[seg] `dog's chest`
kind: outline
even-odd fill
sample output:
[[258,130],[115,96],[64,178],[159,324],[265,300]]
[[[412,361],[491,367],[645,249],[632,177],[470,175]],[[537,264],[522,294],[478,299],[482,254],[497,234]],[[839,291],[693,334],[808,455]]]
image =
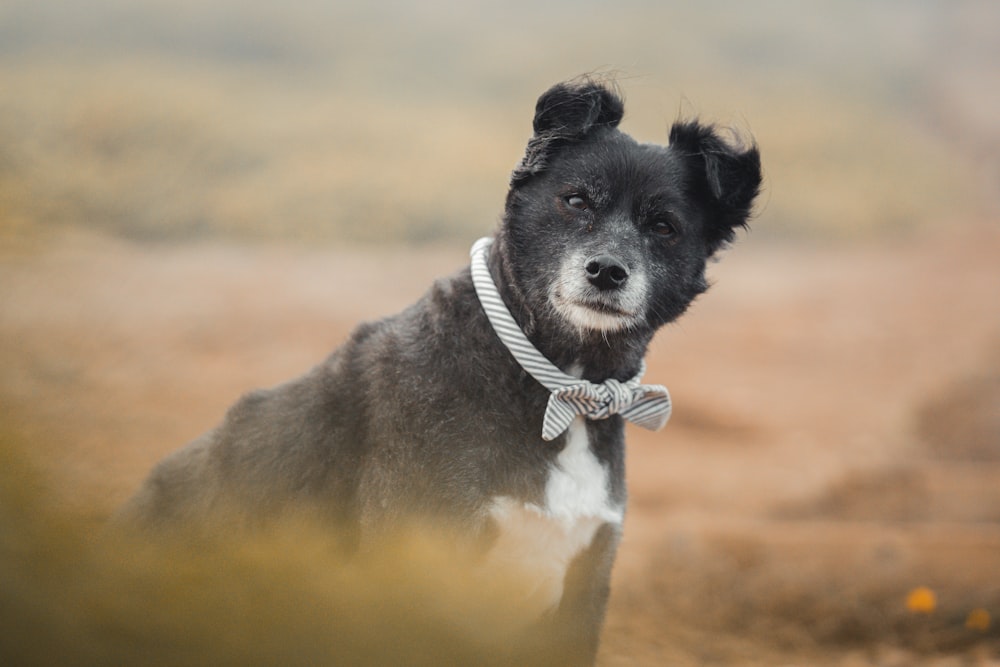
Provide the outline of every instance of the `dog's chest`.
[[562,596],[565,575],[574,558],[589,547],[598,529],[604,523],[621,524],[624,508],[612,502],[607,468],[600,462],[590,449],[586,425],[582,417],[577,417],[568,429],[565,447],[548,471],[543,504],[527,503],[503,496],[494,498],[489,514],[498,527],[498,536],[488,557],[488,564],[513,574],[524,587],[529,606],[540,613],[557,606]]

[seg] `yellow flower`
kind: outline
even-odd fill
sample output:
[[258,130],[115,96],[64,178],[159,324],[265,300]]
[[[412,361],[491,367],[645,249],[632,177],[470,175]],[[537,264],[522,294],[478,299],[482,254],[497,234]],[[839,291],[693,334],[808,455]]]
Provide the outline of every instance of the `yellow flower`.
[[906,604],[907,608],[910,612],[917,613],[930,614],[935,610],[937,602],[936,597],[933,591],[926,587],[921,586],[913,589],[908,595],[906,599]]
[[965,622],[965,627],[969,629],[981,631],[985,632],[989,630],[991,623],[991,618],[990,614],[986,609],[980,608],[976,608],[969,612]]

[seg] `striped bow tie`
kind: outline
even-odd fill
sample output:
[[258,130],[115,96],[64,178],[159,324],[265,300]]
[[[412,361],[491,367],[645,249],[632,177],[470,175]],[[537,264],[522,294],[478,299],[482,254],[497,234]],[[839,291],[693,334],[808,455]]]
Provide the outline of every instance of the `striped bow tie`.
[[519,327],[499,294],[488,269],[486,258],[493,239],[484,237],[474,244],[471,251],[471,269],[474,285],[479,299],[495,332],[521,366],[551,392],[544,418],[542,436],[544,440],[552,440],[565,431],[576,416],[580,415],[592,420],[603,419],[615,414],[649,430],[658,430],[668,421],[671,411],[671,403],[667,389],[661,385],[644,385],[640,383],[645,367],[644,362],[635,377],[625,382],[609,379],[598,385],[566,374],[544,357],[530,342]]

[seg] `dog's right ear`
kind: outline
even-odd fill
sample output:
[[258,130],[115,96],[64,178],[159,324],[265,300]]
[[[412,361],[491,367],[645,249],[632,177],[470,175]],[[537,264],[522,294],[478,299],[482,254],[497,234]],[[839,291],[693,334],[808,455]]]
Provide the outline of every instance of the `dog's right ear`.
[[728,142],[710,125],[704,125],[696,121],[683,122],[679,121],[672,126],[670,133],[670,147],[678,151],[689,167],[695,197],[702,201],[711,214],[705,229],[705,241],[710,255],[734,239],[736,227],[746,227],[755,197],[759,194],[762,178],[760,155],[756,144],[743,145],[741,140]]
[[543,94],[537,101],[533,123],[534,135],[528,143],[525,156],[512,174],[511,183],[517,185],[545,169],[549,158],[559,146],[581,140],[597,128],[616,128],[624,115],[624,104],[620,95],[608,86],[588,78],[584,79],[556,84]]

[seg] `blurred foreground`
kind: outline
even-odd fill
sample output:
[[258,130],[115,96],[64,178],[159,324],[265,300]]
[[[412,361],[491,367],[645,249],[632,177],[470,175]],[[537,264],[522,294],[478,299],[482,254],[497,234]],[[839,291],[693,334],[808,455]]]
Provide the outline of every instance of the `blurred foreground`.
[[[669,384],[676,403],[674,421],[660,434],[631,431],[628,468],[631,497],[601,657],[603,665],[665,664],[988,665],[1000,652],[1000,314],[994,303],[1000,276],[1000,232],[968,221],[952,234],[936,233],[905,241],[822,249],[807,244],[771,245],[744,239],[712,271],[716,285],[682,322],[657,336],[646,377]],[[34,486],[8,471],[3,478],[3,627],[17,649],[34,639],[42,657],[59,647],[67,665],[77,643],[56,643],[71,627],[95,654],[117,656],[137,642],[155,653],[192,631],[189,645],[245,658],[259,642],[264,656],[283,655],[301,636],[292,630],[302,605],[322,615],[355,593],[326,581],[317,590],[299,576],[324,568],[323,536],[275,537],[276,543],[217,552],[240,576],[191,551],[165,558],[128,544],[111,554],[87,551],[91,532],[136,487],[153,462],[214,424],[242,391],[292,377],[322,359],[358,321],[395,311],[419,296],[433,278],[465,264],[465,248],[354,251],[250,248],[227,244],[154,248],[80,232],[0,263],[0,391],[5,447],[25,452],[45,473]],[[403,559],[395,581],[411,581],[421,593],[422,557],[418,549]],[[201,614],[226,617],[221,645],[202,634]],[[159,586],[160,596],[135,595],[134,587]],[[109,625],[93,636],[92,609]],[[319,642],[314,656],[341,645]]]
[[49,506],[32,486],[36,473],[5,444],[0,453],[0,564],[0,621],[3,625],[0,659],[9,665],[349,665],[379,667],[385,665],[558,665],[559,658],[530,638],[512,642],[519,632],[517,598],[509,593],[511,580],[502,575],[485,582],[475,576],[475,569],[455,556],[440,537],[414,531],[384,539],[363,558],[344,560],[335,534],[317,521],[292,516],[267,530],[237,538],[224,528],[218,533],[131,534],[119,528],[93,532]]

